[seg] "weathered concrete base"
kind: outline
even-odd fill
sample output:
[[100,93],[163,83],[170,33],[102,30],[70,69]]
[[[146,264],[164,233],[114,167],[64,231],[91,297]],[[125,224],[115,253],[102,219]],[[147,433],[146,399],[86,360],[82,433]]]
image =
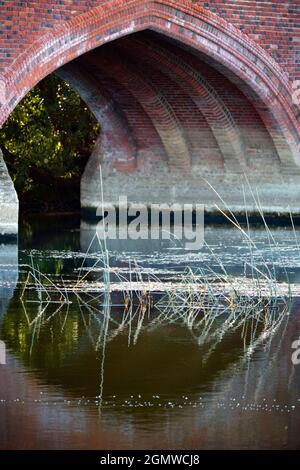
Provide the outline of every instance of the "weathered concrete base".
[[[206,172],[198,168],[193,168],[191,175],[171,174],[165,166],[157,166],[150,172],[144,173],[140,171],[130,174],[117,173],[106,176],[103,180],[103,195],[104,207],[112,205],[119,207],[119,196],[126,196],[129,203],[133,203],[137,210],[140,205],[160,204],[164,203],[171,204],[177,203],[181,204],[204,204],[206,213],[218,214],[217,206],[223,210],[229,209],[235,212],[243,214],[248,213],[254,215],[259,215],[260,208],[267,215],[275,217],[279,215],[289,217],[290,212],[295,216],[300,216],[300,194],[299,175],[282,175],[278,172],[271,175],[251,172],[247,175],[224,172]],[[95,218],[97,209],[101,216],[101,185],[99,179],[94,177],[89,186],[87,191],[82,191],[81,197],[82,213],[83,217],[90,219]],[[85,184],[82,190],[88,188]]]
[[18,212],[19,208],[18,197],[16,192],[12,181],[10,177],[5,163],[3,159],[2,151],[0,149],[0,239],[15,238],[17,237],[18,229]]

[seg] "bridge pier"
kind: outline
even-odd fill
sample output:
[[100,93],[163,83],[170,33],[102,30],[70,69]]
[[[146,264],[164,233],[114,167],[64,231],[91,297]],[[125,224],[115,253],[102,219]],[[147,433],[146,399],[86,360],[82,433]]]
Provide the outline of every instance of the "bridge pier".
[[17,238],[18,228],[18,216],[19,206],[18,197],[12,181],[9,174],[5,163],[3,159],[2,151],[0,149],[0,239],[10,239]]
[[300,198],[299,175],[290,173],[286,175],[254,172],[243,173],[231,172],[212,168],[208,171],[204,171],[201,167],[194,166],[188,176],[180,173],[171,173],[165,162],[155,162],[151,168],[141,168],[132,173],[116,171],[103,176],[102,191],[99,175],[100,159],[96,159],[94,153],[89,169],[95,171],[85,172],[81,187],[81,207],[83,219],[92,221],[97,219],[97,215],[101,215],[102,203],[104,208],[113,206],[117,209],[124,205],[125,200],[136,209],[154,204],[203,204],[206,213],[213,219],[221,214],[219,208],[227,212],[229,208],[237,215],[244,216],[246,212],[253,217],[261,221],[260,210],[262,210],[265,216],[274,221],[284,219],[290,225],[290,214],[292,213],[296,223],[299,224],[300,206]]

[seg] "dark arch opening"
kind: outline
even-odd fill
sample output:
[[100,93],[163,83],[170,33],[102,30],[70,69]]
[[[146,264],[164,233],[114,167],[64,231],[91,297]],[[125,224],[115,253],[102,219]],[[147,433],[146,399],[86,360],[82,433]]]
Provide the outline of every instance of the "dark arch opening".
[[23,99],[15,109],[0,131],[0,144],[7,167],[18,194],[20,206],[20,212],[53,212],[80,211],[80,179],[87,161],[93,149],[100,127],[98,122],[83,100],[70,85],[55,74],[50,74],[31,90]]

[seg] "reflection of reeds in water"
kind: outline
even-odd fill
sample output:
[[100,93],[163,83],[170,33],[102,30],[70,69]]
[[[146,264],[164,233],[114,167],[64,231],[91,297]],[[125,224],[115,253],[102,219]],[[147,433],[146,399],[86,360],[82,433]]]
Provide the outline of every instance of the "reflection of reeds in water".
[[[154,273],[146,272],[134,261],[129,263],[127,271],[109,267],[109,255],[104,250],[101,242],[95,232],[92,242],[98,241],[100,250],[97,262],[85,270],[81,267],[77,280],[73,282],[63,279],[59,282],[54,282],[49,276],[39,272],[32,262],[28,267],[28,275],[23,287],[21,298],[30,328],[35,328],[38,323],[47,323],[64,308],[68,309],[71,303],[77,303],[79,311],[91,315],[99,324],[99,336],[94,342],[95,349],[102,349],[105,344],[121,333],[128,335],[128,345],[135,344],[142,330],[152,328],[162,324],[179,323],[186,325],[199,344],[212,341],[218,342],[228,333],[241,329],[241,338],[249,354],[257,345],[273,336],[283,318],[289,311],[293,290],[289,283],[278,283],[274,276],[274,269],[266,264],[262,267],[262,259],[259,268],[253,263],[244,262],[244,276],[236,277],[228,274],[221,260],[212,252],[217,269],[213,270],[210,266],[203,266],[194,271],[189,267],[170,282],[161,280]],[[34,318],[29,319],[26,310],[26,302],[37,302],[38,312]],[[103,276],[101,281],[89,280],[95,270]],[[255,253],[255,246],[251,239],[253,258]],[[51,304],[51,314],[47,313]],[[90,257],[87,251],[85,259]],[[53,310],[55,303],[58,307]],[[113,275],[114,282],[110,281]]]
[[[286,282],[279,283],[276,278],[275,257],[271,265],[265,261],[252,236],[247,211],[245,210],[246,226],[242,227],[233,213],[220,198],[227,211],[216,206],[240,234],[248,249],[247,259],[243,263],[243,276],[233,276],[228,273],[222,261],[210,246],[205,245],[211,256],[212,263],[200,266],[196,271],[187,266],[185,271],[170,281],[160,279],[155,273],[143,270],[134,259],[129,262],[127,269],[114,268],[110,266],[106,241],[100,240],[96,231],[85,255],[76,282],[64,279],[54,281],[51,276],[41,272],[34,264],[33,259],[28,267],[28,274],[21,293],[21,299],[28,325],[32,332],[32,345],[41,325],[49,323],[57,314],[64,312],[66,321],[71,304],[77,306],[91,341],[96,351],[102,350],[100,385],[100,398],[103,394],[104,366],[106,345],[120,334],[127,335],[128,345],[135,344],[143,330],[150,330],[165,324],[178,324],[185,325],[199,345],[206,344],[206,351],[202,361],[207,360],[220,342],[227,336],[240,331],[241,343],[244,347],[244,359],[248,359],[260,344],[269,345],[290,311],[291,302],[296,286],[291,286],[286,272]],[[267,235],[270,251],[275,252],[277,244],[266,222],[257,197],[252,193]],[[96,241],[99,247],[97,259],[93,265],[87,268],[84,263],[92,257],[90,251]],[[37,302],[37,314],[32,318],[27,311],[27,302]],[[97,326],[97,336],[90,330],[90,321],[86,321],[87,315]],[[91,279],[96,271],[103,277],[100,282]],[[297,247],[299,247],[292,216],[291,221]],[[285,269],[283,260],[280,268]]]
[[[260,254],[251,233],[248,214],[245,208],[246,223],[245,228],[241,226],[234,214],[214,188],[208,183],[211,189],[217,194],[224,208],[216,207],[240,234],[248,249],[248,258],[243,262],[244,272],[242,276],[234,277],[228,274],[222,261],[210,247],[206,246],[217,269],[207,265],[199,267],[196,272],[187,266],[186,271],[170,282],[161,280],[153,273],[146,272],[133,260],[129,262],[127,271],[110,267],[106,240],[100,240],[96,231],[84,257],[76,282],[71,282],[63,279],[59,282],[55,282],[48,276],[37,269],[32,261],[28,269],[28,276],[24,284],[21,296],[22,302],[26,292],[35,292],[37,298],[29,300],[38,302],[38,312],[34,319],[29,319],[23,302],[24,310],[30,327],[35,329],[40,322],[48,322],[65,307],[68,309],[71,302],[77,302],[80,313],[86,312],[99,322],[99,337],[93,342],[96,350],[105,348],[105,344],[121,333],[128,335],[128,345],[136,343],[141,331],[146,328],[152,328],[162,324],[178,323],[185,324],[200,345],[209,341],[212,349],[227,334],[241,329],[241,338],[248,356],[252,353],[260,343],[271,340],[285,316],[289,313],[294,286],[290,285],[287,273],[285,283],[277,283],[275,262],[270,266]],[[249,186],[257,211],[260,215],[266,232],[271,253],[277,248],[277,244],[267,224],[257,196]],[[98,242],[99,254],[95,262],[90,268],[85,268],[85,262],[91,256],[90,249]],[[102,281],[91,281],[91,275],[96,271],[102,273]],[[57,307],[49,316],[47,312],[48,306],[57,303]],[[291,221],[297,248],[299,246],[292,216]],[[114,315],[113,309],[123,310],[120,320],[120,314]],[[246,209],[245,192],[243,191]]]

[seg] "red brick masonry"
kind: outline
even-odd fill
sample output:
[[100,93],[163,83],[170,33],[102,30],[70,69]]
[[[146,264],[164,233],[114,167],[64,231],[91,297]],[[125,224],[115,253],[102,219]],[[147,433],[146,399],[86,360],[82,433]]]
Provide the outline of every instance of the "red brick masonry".
[[205,173],[228,174],[256,173],[262,175],[297,175],[300,164],[300,107],[295,99],[294,86],[300,78],[300,0],[286,1],[211,0],[206,2],[178,0],[89,0],[4,1],[0,2],[0,126],[4,122],[17,104],[33,86],[49,73],[56,71],[76,88],[102,125],[101,135],[83,177],[82,192],[86,197],[86,205],[95,198],[95,188],[90,183],[100,159],[105,162],[105,176],[112,178],[111,193],[115,192],[115,173],[129,174],[134,194],[143,194],[143,185],[134,174],[154,175],[157,169],[160,175],[156,182],[157,194],[161,196],[160,189],[173,184],[163,174],[175,175],[190,174],[196,177]]

